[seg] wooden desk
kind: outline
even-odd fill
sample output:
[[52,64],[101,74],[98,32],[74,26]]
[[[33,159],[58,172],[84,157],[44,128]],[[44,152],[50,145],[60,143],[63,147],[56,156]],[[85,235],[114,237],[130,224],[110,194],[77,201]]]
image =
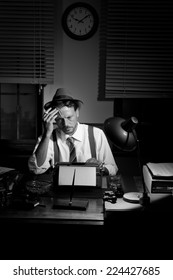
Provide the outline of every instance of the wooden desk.
[[[87,209],[85,211],[81,210],[73,210],[53,209],[53,206],[59,198],[65,198],[69,200],[70,188],[64,191],[60,190],[59,192],[55,192],[50,195],[46,196],[41,196],[39,201],[41,206],[37,206],[31,210],[27,210],[11,208],[0,209],[0,221],[3,222],[31,223],[36,224],[36,223],[43,224],[64,224],[99,225],[104,225],[105,218],[111,215],[115,215],[114,212],[131,211],[143,211],[143,207],[138,203],[130,203],[123,200],[123,198],[118,198],[115,204],[108,202],[107,201],[103,203],[103,193],[107,186],[107,181],[105,177],[103,179],[102,188],[94,187],[87,188],[83,187],[81,189],[77,188],[74,194],[73,200],[79,199],[80,200],[87,200],[89,201]],[[164,211],[168,209],[165,205],[170,207],[172,200],[172,196],[165,194],[149,194],[150,198],[150,205],[144,211],[154,211],[158,210]],[[121,178],[123,191],[126,192],[133,191],[142,192],[142,188],[140,176],[134,176],[122,174]]]
[[0,234],[0,238],[4,245],[1,249],[1,255],[5,259],[66,259],[84,259],[88,257],[93,259],[101,257],[103,253],[101,242],[104,237],[104,217],[102,193],[102,188],[91,188],[87,190],[83,188],[81,192],[74,192],[74,196],[73,199],[87,199],[89,203],[86,211],[70,210],[52,209],[53,204],[56,204],[58,197],[69,199],[69,194],[55,192],[53,196],[44,196],[40,197],[40,204],[47,207],[36,207],[31,210],[9,209],[0,209],[0,223],[1,229]]
[[[4,259],[87,259],[104,259],[108,257],[114,259],[119,259],[144,258],[146,249],[148,255],[148,246],[150,246],[149,258],[159,258],[161,250],[166,256],[167,248],[164,243],[168,241],[170,247],[170,235],[172,226],[169,226],[170,217],[165,215],[162,207],[159,202],[155,216],[151,215],[151,211],[143,211],[142,208],[137,209],[140,205],[135,205],[136,211],[122,211],[123,205],[132,207],[132,204],[125,202],[119,198],[116,204],[110,204],[111,206],[117,207],[117,211],[108,211],[108,209],[104,209],[101,195],[105,187],[99,192],[95,189],[88,197],[89,201],[89,205],[86,211],[66,210],[57,210],[51,208],[56,201],[58,195],[47,197],[41,197],[40,204],[46,205],[46,207],[37,207],[31,210],[0,209],[0,222],[1,228],[0,237],[4,245],[0,253]],[[133,191],[137,188],[135,182],[134,177],[125,175],[123,177],[123,184],[124,190]],[[73,197],[84,199],[88,198],[83,191],[82,195],[78,193]],[[165,229],[164,234],[159,234],[163,228]],[[142,249],[140,248],[142,239]]]
[[[95,189],[93,188],[92,190],[88,190],[87,193],[79,192],[73,197],[73,203],[77,199],[84,200],[88,200],[88,205],[86,210],[75,210],[53,209],[53,205],[57,202],[58,198],[58,194],[55,193],[55,195],[50,197],[40,197],[39,201],[40,205],[39,205],[34,208],[29,210],[17,209],[13,208],[1,209],[0,212],[0,221],[3,222],[31,223],[56,224],[74,224],[97,225],[103,225],[104,223],[103,203],[102,196],[102,190],[97,188]],[[61,195],[61,198],[69,199],[69,193]]]

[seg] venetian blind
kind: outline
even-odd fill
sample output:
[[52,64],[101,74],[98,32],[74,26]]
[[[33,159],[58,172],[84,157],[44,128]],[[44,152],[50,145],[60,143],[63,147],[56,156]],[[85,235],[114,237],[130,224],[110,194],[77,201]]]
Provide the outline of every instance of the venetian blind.
[[45,84],[53,83],[54,73],[54,49],[55,27],[55,8],[56,0],[1,0],[0,3],[0,83],[22,83]]
[[100,54],[99,77],[99,91],[98,100],[110,100],[116,97],[168,97],[173,96],[173,7],[173,1],[167,0],[130,0],[109,0],[107,1],[102,1],[101,14],[100,37]]

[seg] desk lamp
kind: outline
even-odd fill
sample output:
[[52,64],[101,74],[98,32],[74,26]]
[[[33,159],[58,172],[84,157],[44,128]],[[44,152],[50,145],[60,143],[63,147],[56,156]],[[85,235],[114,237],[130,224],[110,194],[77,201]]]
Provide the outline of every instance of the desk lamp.
[[140,148],[139,142],[135,129],[138,123],[138,119],[135,117],[130,117],[130,118],[126,120],[120,117],[111,117],[113,118],[108,118],[104,123],[104,129],[107,136],[116,147],[121,150],[129,152],[134,150],[137,149],[137,153],[138,161],[140,169],[141,177],[142,177],[143,193],[137,192],[129,192],[124,194],[123,199],[126,201],[133,203],[140,203],[141,205],[145,205],[149,204],[150,200],[150,199],[147,193],[144,181],[142,169],[141,165]]

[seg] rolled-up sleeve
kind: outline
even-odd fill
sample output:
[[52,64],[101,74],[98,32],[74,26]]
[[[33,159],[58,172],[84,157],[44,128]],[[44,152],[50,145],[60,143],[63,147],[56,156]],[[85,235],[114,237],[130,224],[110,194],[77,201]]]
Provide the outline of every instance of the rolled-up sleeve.
[[28,167],[31,172],[35,174],[41,174],[45,172],[54,164],[53,161],[53,152],[52,141],[50,140],[49,142],[47,156],[45,162],[40,166],[37,165],[37,161],[36,157],[35,152],[41,140],[41,137],[39,137],[36,144],[33,152],[31,156],[29,157],[28,162]]
[[112,151],[108,142],[107,138],[105,134],[102,129],[97,128],[96,127],[94,131],[95,137],[96,140],[97,138],[96,145],[96,151],[98,160],[104,163],[104,165],[108,170],[110,175],[116,175],[117,171],[118,173],[118,168],[114,158],[113,155]]

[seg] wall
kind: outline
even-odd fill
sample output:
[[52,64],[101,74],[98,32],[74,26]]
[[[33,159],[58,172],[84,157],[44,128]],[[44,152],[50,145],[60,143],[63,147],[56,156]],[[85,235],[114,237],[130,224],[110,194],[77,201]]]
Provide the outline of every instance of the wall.
[[[69,89],[72,93],[74,97],[81,99],[84,103],[80,113],[80,121],[90,123],[103,123],[105,119],[113,115],[113,101],[97,101],[98,89],[98,78],[99,56],[99,29],[93,37],[87,40],[83,41],[77,41],[70,38],[63,32],[61,25],[61,19],[64,9],[71,4],[77,1],[71,0],[57,1],[57,33],[56,42],[55,65],[55,70],[54,85],[46,85],[45,90],[44,103],[51,100],[57,88],[61,87],[65,87]],[[99,13],[100,4],[100,0],[84,0],[94,6]]]

